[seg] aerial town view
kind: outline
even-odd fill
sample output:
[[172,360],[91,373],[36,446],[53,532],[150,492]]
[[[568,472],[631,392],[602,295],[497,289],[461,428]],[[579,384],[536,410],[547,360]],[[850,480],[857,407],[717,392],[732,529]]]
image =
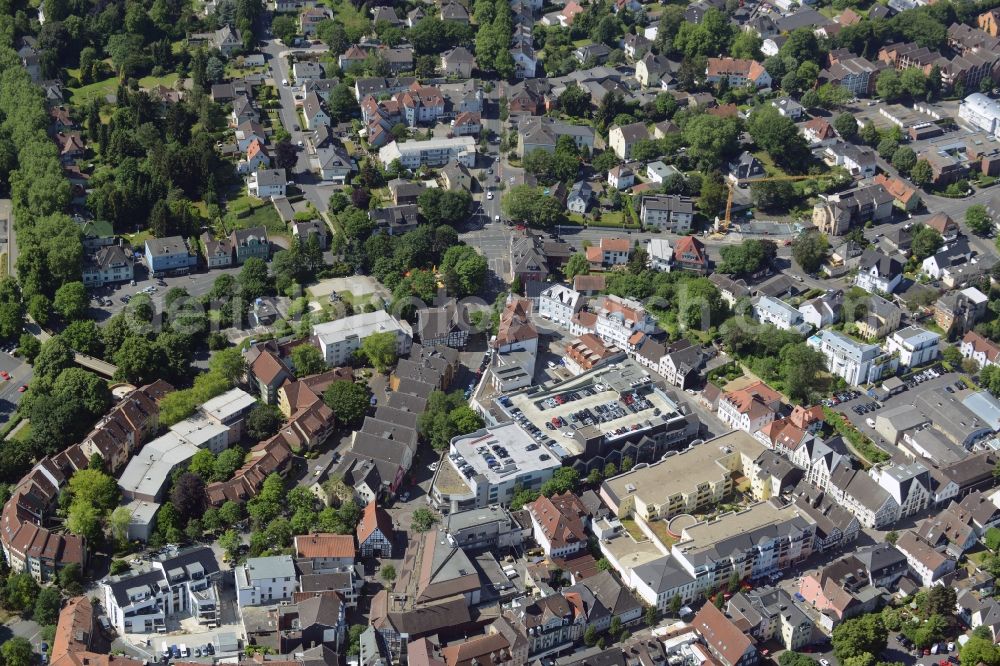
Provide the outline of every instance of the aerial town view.
[[0,666],[1000,666],[1000,0],[0,0]]

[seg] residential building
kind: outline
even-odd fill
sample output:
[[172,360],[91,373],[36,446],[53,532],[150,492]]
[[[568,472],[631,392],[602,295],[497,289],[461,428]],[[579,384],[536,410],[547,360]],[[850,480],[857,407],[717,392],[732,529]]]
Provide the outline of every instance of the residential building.
[[993,37],[1000,37],[1000,10],[992,9],[980,14],[977,18],[977,27],[988,34]]
[[822,295],[804,302],[798,308],[803,322],[818,329],[824,328],[838,322],[842,317],[843,301],[844,295],[842,290],[832,290]]
[[775,107],[781,115],[797,122],[801,119],[804,114],[804,107],[788,96],[782,96],[771,101],[771,106]]
[[635,77],[643,87],[651,87],[655,88],[662,87],[662,79],[670,74],[671,66],[667,57],[662,55],[655,54],[648,52],[636,62],[635,73]]
[[320,348],[328,365],[333,366],[340,366],[348,364],[354,352],[360,348],[363,340],[374,333],[393,333],[396,339],[398,356],[404,356],[409,353],[413,338],[410,326],[404,321],[400,321],[383,310],[373,312],[357,314],[334,321],[313,326],[313,335],[317,338]]
[[540,545],[547,556],[565,558],[582,551],[589,547],[586,527],[589,521],[586,510],[577,496],[570,492],[550,497],[541,496],[533,502],[525,507],[530,517],[535,541]]
[[765,587],[755,590],[736,593],[730,598],[726,607],[726,613],[737,627],[762,642],[776,640],[784,649],[797,651],[812,642],[813,623],[805,613],[797,607],[794,601],[784,589]]
[[589,246],[585,252],[592,269],[600,270],[626,264],[631,253],[632,245],[628,238],[612,238],[602,237],[598,244]]
[[855,284],[870,293],[882,293],[891,294],[898,286],[902,278],[902,265],[898,260],[889,257],[874,249],[867,249],[862,255],[859,261],[857,275],[855,279]]
[[473,69],[476,67],[476,62],[472,53],[464,47],[460,46],[451,49],[441,54],[441,63],[440,67],[441,71],[444,76],[456,76],[460,78],[470,78]]
[[286,196],[286,189],[287,183],[285,169],[259,169],[250,175],[247,186],[249,195],[255,197],[262,199],[268,199]]
[[377,506],[376,502],[370,502],[366,506],[358,525],[356,533],[358,545],[358,552],[361,557],[368,558],[392,557],[394,550],[393,545],[395,534],[391,517],[382,508]]
[[538,315],[564,328],[569,329],[573,317],[583,306],[585,302],[582,295],[565,285],[561,284],[555,284],[542,291],[538,301]]
[[753,84],[756,88],[768,88],[771,84],[771,77],[760,63],[747,59],[727,58],[708,58],[705,81],[714,85],[725,78],[731,87],[740,87]]
[[88,287],[93,286],[98,287],[108,284],[132,281],[134,274],[134,260],[131,248],[117,244],[100,247],[96,250],[85,255],[82,272],[83,284]]
[[829,145],[837,140],[837,135],[831,124],[826,120],[822,118],[814,118],[800,125],[800,130],[807,142],[812,147],[817,147]]
[[876,172],[876,153],[870,148],[840,141],[827,146],[824,151],[828,161],[834,165],[842,166],[850,172],[856,179],[873,178]]
[[243,565],[236,567],[235,574],[237,601],[240,607],[262,605],[290,599],[298,587],[298,577],[294,561],[291,555],[250,558]]
[[587,181],[581,180],[574,183],[567,197],[566,206],[569,211],[577,214],[584,215],[589,208],[593,197],[593,188]]
[[644,336],[656,330],[656,321],[639,302],[610,295],[600,299],[595,306],[593,311],[597,316],[594,332],[607,343],[611,343],[621,349],[632,352]]
[[119,635],[166,633],[166,618],[184,615],[195,619],[198,624],[214,628],[221,623],[219,587],[221,583],[221,572],[214,553],[207,547],[195,547],[146,563],[124,574],[110,577],[100,583],[101,598],[109,623]]
[[955,570],[956,564],[956,559],[939,550],[912,531],[904,531],[894,545],[905,557],[910,570],[923,587],[930,587],[936,584],[947,574]]
[[870,340],[882,339],[898,328],[901,318],[901,310],[893,303],[877,295],[872,295],[865,301],[861,303],[854,303],[852,308],[846,313],[847,320],[854,319],[857,334],[863,338]]
[[571,136],[578,148],[593,151],[594,147],[595,134],[592,127],[584,125],[573,125],[549,118],[529,116],[520,119],[517,126],[518,136],[517,155],[522,157],[538,149],[543,149],[553,154],[560,136]]
[[633,146],[639,141],[645,141],[649,139],[649,132],[645,124],[640,122],[622,126],[616,125],[609,130],[609,136],[608,145],[621,160],[628,160],[631,156],[631,151]]
[[794,505],[782,505],[776,499],[757,503],[738,512],[726,513],[711,521],[702,521],[684,528],[679,540],[670,547],[671,555],[688,573],[696,578],[698,590],[715,589],[729,580],[734,571],[740,578],[755,581],[800,563],[812,554],[816,524],[800,513]]
[[856,57],[851,53],[851,57],[834,59],[831,54],[831,64],[820,73],[820,77],[827,82],[844,87],[857,97],[869,97],[875,92],[875,82],[880,68],[863,57]]
[[932,484],[930,475],[926,467],[919,463],[900,464],[896,463],[876,466],[870,470],[870,474],[880,487],[888,493],[899,507],[899,518],[905,518],[923,511],[927,508],[931,500]]
[[745,388],[727,393],[720,397],[717,415],[723,423],[735,429],[750,433],[756,432],[775,419],[777,413],[781,405],[781,394],[759,381]]
[[737,160],[730,163],[728,175],[729,179],[739,181],[764,176],[765,172],[763,164],[757,158],[747,151],[743,151]]
[[677,239],[674,248],[674,268],[681,270],[686,270],[703,274],[708,272],[709,264],[709,260],[703,244],[696,238],[692,236],[685,236]]
[[873,182],[884,187],[893,197],[896,205],[906,212],[912,212],[918,209],[922,202],[918,189],[911,186],[904,179],[897,177],[890,177],[880,173],[876,175]]
[[701,512],[715,506],[734,490],[733,479],[736,473],[748,473],[752,461],[764,451],[764,447],[745,432],[735,430],[681,452],[670,452],[657,462],[608,478],[602,484],[598,494],[619,518],[631,516],[648,524],[652,521],[667,520],[680,514]]
[[900,519],[900,506],[889,493],[879,485],[877,481],[863,471],[851,469],[847,465],[836,468],[831,476],[828,491],[832,497],[855,515],[864,528],[886,529]]
[[417,335],[421,344],[426,346],[443,345],[457,349],[461,349],[466,346],[470,331],[470,325],[463,320],[463,314],[456,305],[454,301],[448,301],[444,306],[422,308],[417,311]]
[[942,279],[945,275],[956,267],[966,264],[972,258],[972,251],[966,239],[960,239],[943,246],[932,255],[924,259],[921,265],[921,270],[933,279]]
[[632,168],[626,165],[620,165],[614,167],[608,171],[607,181],[609,185],[617,190],[623,190],[628,188],[635,184],[635,174]]
[[849,384],[856,386],[875,382],[894,370],[891,355],[886,353],[877,345],[858,342],[837,331],[829,330],[821,330],[807,340],[807,344],[824,354],[827,361],[827,369],[833,374],[843,379]]
[[753,666],[759,662],[759,656],[753,641],[729,618],[713,604],[704,604],[691,623],[705,641],[713,657],[724,666]]
[[677,195],[663,195],[659,196],[643,196],[640,211],[640,219],[643,225],[649,227],[655,227],[660,230],[678,234],[683,234],[690,231],[694,215],[694,207],[691,198]]
[[1000,346],[989,340],[980,334],[974,331],[970,331],[963,337],[960,349],[964,358],[968,358],[974,360],[981,368],[987,365],[1000,365]]
[[670,272],[673,259],[673,250],[668,239],[662,238],[651,238],[646,249],[649,259],[649,267],[657,271]]
[[934,318],[937,325],[947,333],[955,332],[963,334],[970,330],[984,315],[988,299],[984,294],[974,287],[970,287],[960,291],[949,291],[935,302]]
[[224,267],[232,265],[232,247],[229,238],[215,239],[213,234],[209,231],[202,233],[201,240],[205,254],[208,269]]
[[197,253],[190,248],[186,239],[180,236],[173,236],[162,238],[150,238],[145,241],[145,259],[147,267],[154,276],[175,273],[179,274],[188,272],[197,265]]
[[379,150],[379,159],[386,168],[397,158],[405,168],[415,170],[421,166],[442,166],[453,160],[470,168],[475,166],[476,144],[475,138],[467,136],[450,138],[440,138],[400,143],[393,141]]
[[771,325],[781,330],[789,330],[804,334],[809,331],[809,325],[804,321],[802,313],[797,309],[778,299],[763,295],[756,298],[753,303],[753,317],[762,323]]
[[270,258],[270,244],[265,226],[234,230],[230,236],[230,244],[234,251],[236,264],[240,265],[250,258],[257,258],[267,262]]
[[889,353],[898,353],[900,364],[908,368],[925,365],[937,359],[939,354],[939,344],[941,336],[935,333],[916,326],[909,326],[892,333],[887,340],[886,348]]
[[978,129],[982,130],[1000,139],[1000,103],[981,93],[975,92],[965,98],[959,106],[958,117]]
[[701,349],[695,345],[691,345],[669,351],[660,357],[657,363],[656,369],[670,385],[685,389],[695,382],[698,376],[698,371],[702,367],[704,359]]
[[317,573],[347,569],[354,566],[356,555],[354,535],[345,535],[325,533],[315,533],[304,535],[297,535],[294,539],[295,555],[297,559],[311,562],[313,572]]

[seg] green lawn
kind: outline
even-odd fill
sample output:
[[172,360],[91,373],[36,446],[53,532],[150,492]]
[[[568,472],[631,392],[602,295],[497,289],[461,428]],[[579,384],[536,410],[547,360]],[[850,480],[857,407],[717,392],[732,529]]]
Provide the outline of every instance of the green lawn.
[[287,235],[287,228],[270,202],[247,197],[242,197],[229,203],[227,215],[223,219],[221,232],[227,235],[234,230],[262,226],[266,228],[269,234],[280,235]]
[[123,234],[124,238],[130,243],[133,248],[142,251],[146,240],[153,237],[149,230],[144,230],[133,234]]
[[168,88],[173,88],[178,78],[177,73],[171,73],[164,76],[158,77],[149,76],[139,79],[139,84],[141,88],[152,88],[161,85]]
[[334,20],[342,24],[348,30],[364,30],[370,25],[370,21],[366,15],[359,9],[354,7],[352,3],[342,0],[338,2],[334,0],[328,0],[328,4],[334,10]]
[[101,98],[116,91],[118,84],[118,80],[115,76],[108,79],[77,88],[68,88],[70,96],[69,100],[72,105],[77,106],[84,106],[89,104],[95,99]]
[[22,427],[13,435],[13,439],[19,442],[27,442],[31,434],[31,423],[27,423]]
[[646,541],[649,539],[642,530],[638,526],[634,520],[625,518],[620,520],[624,529],[631,535],[634,540],[638,542]]

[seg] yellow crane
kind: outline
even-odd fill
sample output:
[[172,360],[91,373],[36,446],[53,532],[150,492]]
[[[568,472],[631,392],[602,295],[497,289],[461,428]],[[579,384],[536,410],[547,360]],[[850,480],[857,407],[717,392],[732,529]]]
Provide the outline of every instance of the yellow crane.
[[780,181],[789,181],[811,179],[818,178],[814,175],[798,175],[794,176],[785,175],[781,176],[768,176],[738,179],[733,179],[727,178],[726,183],[728,191],[724,218],[716,220],[716,229],[717,233],[722,234],[726,233],[731,220],[731,212],[735,190],[738,186],[757,182]]

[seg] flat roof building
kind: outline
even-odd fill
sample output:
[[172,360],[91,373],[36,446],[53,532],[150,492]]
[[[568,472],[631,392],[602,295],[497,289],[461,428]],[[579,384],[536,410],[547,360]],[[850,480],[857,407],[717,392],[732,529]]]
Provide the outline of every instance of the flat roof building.
[[619,463],[626,455],[636,462],[651,462],[670,450],[679,448],[696,436],[700,428],[700,421],[672,392],[665,389],[660,380],[633,360],[627,358],[617,362],[599,366],[578,376],[548,386],[533,387],[496,399],[499,409],[528,430],[538,442],[559,453],[565,464],[571,464],[585,476],[592,468],[603,467],[608,462]]
[[527,489],[538,489],[562,464],[560,456],[547,447],[537,443],[519,423],[509,422],[497,426],[481,429],[469,434],[455,437],[451,442],[448,456],[436,473],[431,494],[432,503],[444,512],[449,513],[497,504],[508,504],[513,497],[515,485]]
[[737,430],[677,453],[669,453],[660,461],[608,479],[602,484],[600,495],[618,516],[625,516],[634,512],[645,520],[664,519],[680,513],[687,513],[720,502],[733,488],[734,472],[742,470],[766,449],[746,432]]
[[141,500],[153,503],[163,502],[163,496],[173,471],[193,457],[200,450],[197,446],[188,442],[175,433],[171,431],[145,445],[137,455],[132,458],[119,478],[118,484],[125,498],[131,500]]
[[816,524],[793,504],[783,505],[775,500],[755,504],[741,511],[728,513],[712,521],[702,521],[684,529],[679,540],[671,548],[672,555],[705,588],[715,589],[728,580],[734,571],[742,578],[757,579],[779,571],[804,560],[812,553]]

